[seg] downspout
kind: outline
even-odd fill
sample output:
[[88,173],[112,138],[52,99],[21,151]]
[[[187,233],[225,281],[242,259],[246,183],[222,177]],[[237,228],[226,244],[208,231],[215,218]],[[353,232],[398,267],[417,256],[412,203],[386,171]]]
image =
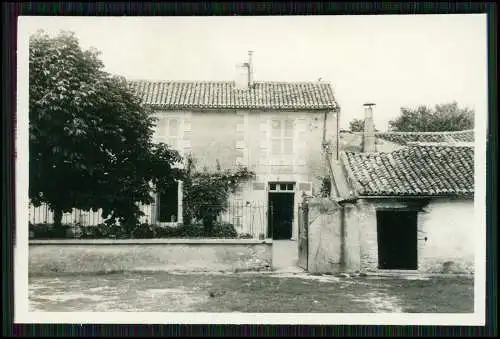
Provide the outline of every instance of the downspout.
[[336,117],[336,160],[339,160],[339,120],[340,110],[338,107],[335,111]]
[[322,143],[325,150],[326,142],[326,135],[327,123],[327,119],[328,111],[325,111],[324,115],[323,132],[322,139]]
[[[323,149],[325,156],[325,158],[330,176],[330,196],[333,192],[337,196],[339,196],[339,192],[337,187],[338,186],[334,184],[335,182],[333,171],[331,165],[331,152],[328,146],[330,145],[326,140],[326,133],[327,125],[328,111],[326,111],[324,115],[323,134],[323,142],[322,140]],[[337,136],[337,145],[338,143],[338,127],[336,132]],[[338,156],[338,146],[337,148],[337,158]],[[338,116],[337,114],[337,118],[338,120]]]
[[341,243],[340,254],[340,269],[343,271],[346,265],[345,261],[346,251],[346,240],[345,213],[345,209],[343,204],[339,204],[340,210],[340,219],[341,217],[340,224]]

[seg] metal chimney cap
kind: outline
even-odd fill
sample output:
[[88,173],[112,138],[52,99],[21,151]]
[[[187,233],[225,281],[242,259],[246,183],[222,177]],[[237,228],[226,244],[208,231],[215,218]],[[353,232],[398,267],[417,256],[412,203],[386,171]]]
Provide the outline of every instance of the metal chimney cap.
[[363,104],[363,106],[374,106],[377,104],[373,103],[368,102],[368,103]]

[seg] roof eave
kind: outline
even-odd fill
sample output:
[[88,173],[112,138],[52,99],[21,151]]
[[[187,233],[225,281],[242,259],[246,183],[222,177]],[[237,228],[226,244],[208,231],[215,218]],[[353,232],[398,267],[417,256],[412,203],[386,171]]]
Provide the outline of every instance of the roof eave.
[[190,106],[170,106],[154,104],[143,104],[143,105],[153,109],[166,110],[198,110],[202,111],[215,110],[237,110],[260,111],[272,111],[295,112],[330,112],[335,110],[335,108],[329,107],[300,107],[280,108],[258,107],[224,106],[218,107]]
[[417,195],[418,194],[413,195],[409,194],[399,195],[366,195],[360,194],[357,199],[429,199],[448,198],[452,198],[461,197],[466,198],[474,195],[474,191],[469,193],[444,194],[439,194],[431,195],[427,194]]

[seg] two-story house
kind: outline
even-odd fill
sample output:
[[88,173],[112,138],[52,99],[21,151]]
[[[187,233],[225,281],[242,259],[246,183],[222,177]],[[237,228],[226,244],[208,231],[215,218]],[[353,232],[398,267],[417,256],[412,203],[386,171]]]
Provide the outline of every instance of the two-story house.
[[[247,205],[266,206],[266,218],[260,218],[261,227],[254,227],[251,223],[258,222],[254,216],[235,216],[234,223],[240,233],[251,233],[258,229],[266,231],[266,236],[278,239],[294,239],[297,235],[297,210],[303,194],[311,195],[319,191],[322,176],[328,175],[327,164],[324,157],[323,147],[327,141],[334,147],[337,143],[337,130],[339,109],[330,84],[323,82],[254,82],[249,75],[248,80],[243,86],[233,81],[131,81],[130,85],[147,106],[153,108],[158,119],[155,139],[171,145],[184,156],[191,155],[196,161],[197,168],[203,167],[214,170],[218,163],[221,168],[232,168],[238,164],[245,166],[256,174],[255,178],[241,185],[233,198]],[[176,192],[169,192],[163,197],[157,197],[158,211],[155,222],[182,222],[182,183],[180,182]]]

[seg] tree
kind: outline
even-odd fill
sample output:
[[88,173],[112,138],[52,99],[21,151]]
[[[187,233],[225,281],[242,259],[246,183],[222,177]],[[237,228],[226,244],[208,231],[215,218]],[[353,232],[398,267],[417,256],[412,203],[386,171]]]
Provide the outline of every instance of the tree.
[[136,203],[152,203],[151,186],[168,186],[180,173],[172,166],[181,159],[179,154],[164,144],[153,144],[152,138],[155,119],[129,89],[125,79],[107,74],[96,50],[82,50],[76,37],[71,32],[61,32],[57,37],[50,37],[41,30],[30,38],[29,73],[29,91],[30,173],[29,196],[35,207],[45,202],[54,213],[54,225],[60,228],[63,213],[74,208],[95,210],[102,208],[104,218],[113,223],[116,217],[121,224],[133,226],[141,214]]
[[349,130],[352,132],[363,132],[364,130],[364,120],[354,118],[349,124]]
[[435,105],[434,109],[422,105],[414,109],[406,107],[401,107],[401,115],[396,119],[389,122],[390,126],[393,131],[412,132],[419,132],[455,131],[471,129],[474,128],[474,111],[467,108],[459,108],[457,101],[450,103]]

